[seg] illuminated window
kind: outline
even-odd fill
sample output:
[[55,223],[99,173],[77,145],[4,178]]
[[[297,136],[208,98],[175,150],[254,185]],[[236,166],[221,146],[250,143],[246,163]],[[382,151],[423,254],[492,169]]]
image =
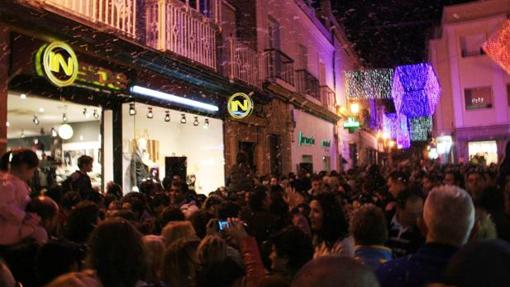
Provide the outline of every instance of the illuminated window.
[[461,37],[461,40],[462,57],[469,57],[481,55],[485,54],[482,48],[483,43],[487,40],[487,37],[485,33],[481,33],[481,34],[470,35]]
[[495,141],[479,141],[475,142],[468,142],[468,152],[470,161],[475,160],[477,161],[482,159],[486,161],[487,164],[498,163],[497,142]]
[[509,107],[510,105],[510,84],[507,84],[507,103]]
[[464,90],[465,100],[465,106],[466,110],[470,110],[483,109],[492,108],[493,105],[492,100],[492,87],[478,87],[476,88],[468,88]]

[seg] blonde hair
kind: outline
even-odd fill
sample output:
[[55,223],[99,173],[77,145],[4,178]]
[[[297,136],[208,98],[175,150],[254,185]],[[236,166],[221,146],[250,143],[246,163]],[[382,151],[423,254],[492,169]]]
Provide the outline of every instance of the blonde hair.
[[147,264],[148,268],[146,278],[147,281],[154,282],[159,282],[161,279],[162,270],[165,248],[164,240],[161,236],[153,235],[147,235],[143,237],[143,242],[145,250]]
[[168,223],[163,229],[161,234],[164,240],[167,247],[180,239],[198,239],[195,231],[192,225],[189,221],[174,221]]
[[227,255],[227,245],[225,241],[221,237],[210,235],[208,235],[201,241],[198,250],[198,256],[199,262],[203,265],[208,265],[220,262],[222,262],[226,259]]

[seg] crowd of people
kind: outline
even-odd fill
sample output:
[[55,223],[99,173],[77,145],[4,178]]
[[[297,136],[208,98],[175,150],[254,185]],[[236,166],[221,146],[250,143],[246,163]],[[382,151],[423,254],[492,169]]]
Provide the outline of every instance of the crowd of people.
[[156,180],[148,180],[139,185],[139,192],[124,192],[118,184],[108,183],[103,192],[93,189],[86,173],[91,170],[92,158],[85,156],[79,159],[79,169],[62,183],[50,186],[44,191],[30,189],[29,185],[39,164],[38,156],[31,150],[21,149],[3,154],[0,164],[0,286],[93,287],[155,287],[234,286],[265,287],[358,286],[362,287],[391,286],[510,286],[510,187],[510,158],[506,158],[500,166],[480,164],[442,166],[430,161],[403,161],[384,167],[376,165],[355,168],[345,172],[322,172],[311,174],[301,171],[296,175],[256,177],[241,153],[226,185],[207,195],[197,194],[179,177],[165,178],[161,183]]

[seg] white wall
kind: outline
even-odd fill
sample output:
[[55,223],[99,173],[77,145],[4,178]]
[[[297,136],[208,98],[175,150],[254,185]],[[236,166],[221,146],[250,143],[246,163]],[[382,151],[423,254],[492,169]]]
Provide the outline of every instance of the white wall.
[[205,116],[198,116],[199,126],[193,126],[195,114],[185,113],[187,121],[186,125],[179,123],[183,112],[171,110],[171,123],[164,122],[166,108],[153,107],[154,118],[149,120],[146,116],[149,105],[136,103],[136,116],[129,116],[129,104],[123,104],[123,149],[124,159],[123,163],[124,177],[124,189],[129,188],[130,184],[126,171],[129,167],[132,152],[130,145],[131,139],[144,136],[159,141],[160,155],[159,159],[156,163],[160,170],[160,176],[162,180],[165,173],[165,156],[187,156],[187,175],[195,174],[197,179],[196,188],[198,193],[207,194],[219,187],[224,185],[224,157],[223,134],[223,122],[217,119],[209,118],[209,128],[205,129],[203,125]]
[[[482,34],[492,35],[506,19],[506,15],[502,14],[468,21],[444,24],[442,38],[431,41],[430,48],[431,60],[438,75],[442,88],[441,100],[437,110],[435,134],[447,133],[454,128],[463,128],[507,124],[510,119],[506,85],[510,82],[510,78],[503,69],[502,69],[486,55],[462,57],[461,50],[461,40],[463,36]],[[491,86],[493,93],[493,107],[488,109],[466,110],[464,89],[485,86]],[[476,10],[476,6],[468,6]]]
[[321,83],[321,85],[326,85],[333,89],[333,55],[334,47],[329,38],[331,36],[326,37],[315,25],[306,13],[297,5],[295,1],[267,0],[257,0],[257,7],[258,45],[258,50],[262,51],[267,48],[267,39],[268,17],[275,19],[280,24],[280,36],[281,50],[295,61],[294,66],[298,70],[299,56],[299,45],[303,45],[307,48],[308,56],[307,68],[318,80],[320,73],[319,62],[324,63],[326,72],[326,83]]
[[[333,124],[296,109],[294,109],[294,119],[296,122],[296,127],[294,131],[292,146],[291,150],[292,156],[292,169],[297,172],[297,165],[302,162],[302,155],[313,155],[313,161],[314,171],[318,172],[324,169],[323,164],[323,156],[328,156],[331,158],[330,167],[331,170],[336,169],[335,152],[333,134]],[[314,145],[299,145],[299,132],[302,132],[305,137],[312,137],[316,140]],[[325,148],[320,145],[323,140],[330,140],[331,148]]]

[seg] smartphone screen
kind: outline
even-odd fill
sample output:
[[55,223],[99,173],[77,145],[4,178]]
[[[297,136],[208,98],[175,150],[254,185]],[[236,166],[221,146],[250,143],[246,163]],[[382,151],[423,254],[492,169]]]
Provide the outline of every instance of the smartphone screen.
[[229,225],[228,221],[218,221],[218,227],[219,231],[224,231],[224,229],[229,227]]

